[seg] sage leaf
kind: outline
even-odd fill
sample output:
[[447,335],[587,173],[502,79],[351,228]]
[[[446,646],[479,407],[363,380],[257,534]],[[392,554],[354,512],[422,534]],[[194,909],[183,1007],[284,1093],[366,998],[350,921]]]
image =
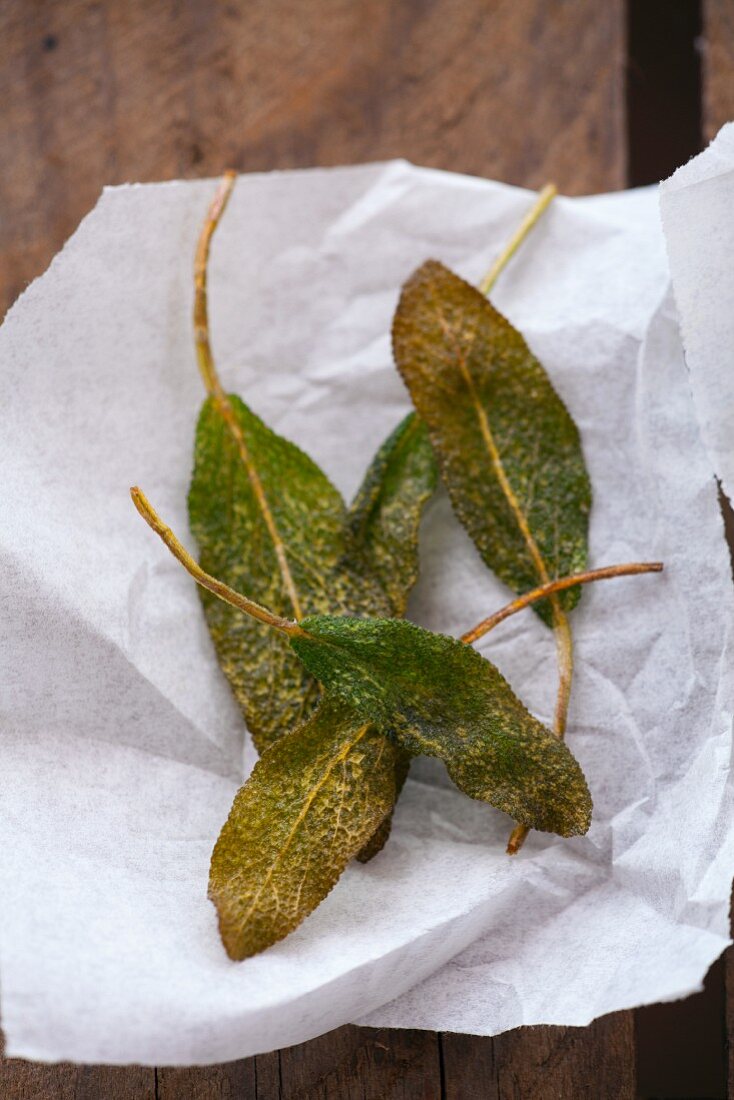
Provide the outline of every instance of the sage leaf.
[[392,827],[394,809],[409,773],[412,755],[393,741],[395,754],[394,763],[394,773],[395,791],[393,804],[372,836],[364,846],[356,853],[356,859],[363,864],[367,863],[383,850],[390,836]]
[[[416,578],[418,530],[422,509],[435,488],[437,470],[425,429],[413,414],[401,423],[379,450],[348,514],[340,495],[322,471],[294,445],[270,430],[237,396],[226,397],[224,407],[215,395],[204,404],[197,429],[194,474],[189,496],[190,525],[199,545],[201,566],[233,588],[250,591],[256,599],[283,614],[295,614],[293,599],[283,574],[282,557],[286,561],[300,612],[340,612],[400,615],[404,610],[408,592]],[[262,752],[277,738],[306,719],[317,703],[319,689],[279,634],[275,636],[203,590],[202,601],[219,662],[232,687],[258,750]],[[253,466],[272,521],[268,523],[249,468]],[[399,760],[399,784],[407,771],[407,760]],[[380,834],[387,840],[389,821]]]
[[404,620],[364,619],[316,615],[302,620],[300,632],[290,637],[290,644],[314,677],[331,693],[396,738],[397,742],[411,753],[441,757],[456,785],[471,797],[487,801],[532,828],[567,836],[585,833],[590,824],[591,800],[583,773],[568,748],[527,711],[498,670],[470,646],[446,636],[434,634]]
[[[391,614],[392,604],[369,565],[355,552],[342,497],[319,467],[295,445],[269,429],[237,396],[214,395],[205,402],[197,425],[194,472],[189,494],[190,527],[199,547],[201,567],[231,587],[244,591],[279,614],[297,617],[310,613]],[[318,701],[318,686],[294,657],[283,637],[267,630],[206,592],[202,592],[203,605],[220,664],[232,687],[259,753],[286,731],[304,722]]]
[[395,750],[393,745],[350,707],[332,698],[324,701],[306,724],[285,734],[265,752],[237,796],[212,854],[208,895],[217,907],[221,938],[231,959],[239,960],[254,955],[286,936],[327,896],[348,863],[373,834],[392,806],[395,795]]
[[[486,562],[502,581],[519,593],[556,578],[584,570],[587,559],[587,536],[591,490],[576,426],[544,370],[521,335],[481,293],[436,261],[427,261],[410,277],[403,289],[393,324],[394,358],[420,417],[425,421],[454,510]],[[567,612],[577,603],[581,589],[573,588],[554,597],[558,607]],[[533,605],[548,626],[553,618],[550,600]]]
[[[420,523],[425,506],[435,491],[438,478],[437,464],[425,425],[412,412],[402,420],[378,450],[350,507],[347,520],[356,547],[367,559],[391,601],[391,616],[400,617],[405,613],[408,596],[418,577],[418,544]],[[392,809],[365,848],[356,855],[361,862],[367,862],[382,850],[389,837],[392,820]],[[401,792],[409,770],[410,755],[399,748],[396,753],[396,800]]]
[[437,465],[426,427],[412,412],[404,418],[379,449],[349,510],[348,523],[355,543],[365,555],[391,601],[392,615],[398,618],[405,613],[408,595],[418,577],[418,539],[420,522],[425,505],[434,493],[438,477]]

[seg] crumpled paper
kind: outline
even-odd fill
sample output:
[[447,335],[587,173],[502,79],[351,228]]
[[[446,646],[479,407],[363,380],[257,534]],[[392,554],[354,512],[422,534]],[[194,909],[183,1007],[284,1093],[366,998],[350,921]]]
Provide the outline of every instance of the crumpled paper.
[[[590,565],[662,558],[666,572],[590,586],[573,616],[577,659],[568,738],[589,779],[596,810],[589,835],[569,841],[534,833],[514,861],[503,854],[510,820],[455,791],[435,760],[413,766],[386,850],[367,866],[351,865],[325,903],[292,935],[257,958],[232,964],[221,947],[206,890],[209,853],[252,753],[211,646],[193,583],[139,519],[128,498],[128,485],[139,483],[166,520],[187,539],[186,501],[195,421],[202,398],[190,333],[192,249],[214,185],[207,181],[110,188],[49,269],[14,305],[0,333],[4,523],[0,525],[3,727],[0,742],[0,983],[7,1055],[86,1062],[211,1063],[297,1043],[349,1021],[492,1034],[522,1024],[586,1024],[600,1013],[690,993],[729,941],[727,913],[734,841],[729,765],[732,738],[734,598],[711,464],[700,438],[682,353],[654,191],[556,201],[498,283],[492,299],[526,335],[578,423],[593,482]],[[225,386],[239,392],[276,429],[308,450],[347,495],[354,492],[372,452],[409,406],[391,360],[388,330],[402,280],[429,255],[478,281],[530,205],[528,191],[395,162],[361,167],[242,176],[214,244],[209,287],[213,345]],[[511,597],[483,566],[440,492],[423,523],[421,578],[409,614],[428,627],[457,635]],[[557,683],[553,636],[530,611],[505,622],[480,644],[535,713],[549,722]]]
[[734,233],[732,206],[734,199],[734,122],[724,126],[706,151],[683,166],[662,185],[660,202],[675,296],[680,314],[682,335],[701,432],[715,470],[729,499],[734,499]]

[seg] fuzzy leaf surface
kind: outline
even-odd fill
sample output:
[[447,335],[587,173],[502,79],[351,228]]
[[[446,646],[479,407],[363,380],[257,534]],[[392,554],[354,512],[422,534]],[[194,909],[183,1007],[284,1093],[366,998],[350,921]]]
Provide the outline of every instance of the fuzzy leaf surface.
[[[418,544],[420,524],[425,507],[435,491],[438,479],[438,468],[426,427],[412,412],[403,419],[378,450],[349,509],[348,522],[355,546],[367,559],[390,599],[392,616],[399,617],[405,613],[408,596],[418,577]],[[389,837],[392,823],[392,810],[381,824],[374,836],[357,857],[362,862],[367,862],[382,850]],[[400,794],[409,770],[411,756],[399,747],[396,751],[396,799]]]
[[[453,507],[489,568],[519,594],[551,579],[584,570],[587,559],[587,537],[591,490],[576,426],[545,371],[521,335],[481,293],[436,261],[427,261],[411,277],[404,286],[393,324],[393,348],[396,363],[418,412],[427,425]],[[557,595],[560,607],[569,611],[581,597],[578,587]],[[551,623],[552,610],[547,600],[533,605],[545,622]]]
[[364,552],[390,598],[393,617],[404,615],[408,595],[418,577],[418,540],[420,523],[425,506],[435,491],[438,478],[438,468],[426,426],[412,412],[397,427],[379,449],[349,510],[348,522],[355,544]]
[[348,863],[374,834],[395,800],[395,746],[346,704],[333,699],[324,701],[305,725],[284,735],[266,751],[235,798],[230,814],[215,846],[210,867],[209,896],[217,907],[220,933],[229,957],[237,960],[250,957],[286,936],[327,896]]
[[305,618],[301,625],[306,634],[289,639],[294,650],[327,691],[347,702],[355,711],[389,732],[411,753],[441,757],[456,785],[470,796],[490,803],[532,828],[567,836],[585,833],[590,823],[591,800],[583,773],[568,748],[527,711],[498,670],[471,647],[449,637],[432,633],[406,621],[321,616]]
[[363,864],[368,863],[383,850],[390,836],[392,827],[394,809],[408,776],[412,757],[410,753],[398,744],[391,740],[394,748],[394,781],[395,787],[394,800],[389,810],[374,833],[356,855],[356,859]]
[[[229,395],[228,404],[260,482],[303,613],[391,614],[391,603],[370,566],[354,548],[342,497],[319,467],[295,445],[269,429],[238,397]],[[190,527],[199,547],[201,567],[232,587],[246,592],[278,614],[294,617],[295,611],[283,573],[276,546],[237,439],[216,398],[209,398],[202,408],[196,432],[195,465],[189,496]],[[258,751],[262,752],[286,731],[305,720],[318,702],[318,685],[295,658],[285,639],[203,591],[201,596],[218,659],[240,705]]]

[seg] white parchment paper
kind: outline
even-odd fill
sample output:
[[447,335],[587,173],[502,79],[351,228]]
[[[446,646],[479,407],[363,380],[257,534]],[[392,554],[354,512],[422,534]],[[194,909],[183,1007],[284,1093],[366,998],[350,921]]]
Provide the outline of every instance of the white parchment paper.
[[[606,1011],[684,994],[698,987],[709,964],[726,947],[733,839],[729,771],[732,725],[732,586],[712,470],[698,432],[671,299],[654,192],[557,201],[496,287],[494,300],[527,335],[579,425],[594,487],[591,563],[662,558],[666,573],[592,586],[573,615],[578,659],[568,738],[590,781],[596,812],[588,837],[565,841],[534,833],[515,861],[503,855],[509,819],[455,791],[435,762],[418,762],[400,802],[392,839],[372,864],[351,866],[327,900],[294,934],[259,957],[234,965],[219,945],[213,908],[205,897],[209,854],[249,758],[239,716],[215,660],[193,584],[139,519],[128,499],[128,485],[140,483],[165,518],[184,535],[194,425],[202,397],[190,338],[191,259],[213,184],[192,182],[109,189],[47,272],[17,301],[0,332],[3,488],[0,785],[0,983],[7,1054],[53,1060],[161,1063],[216,1062],[295,1043],[349,1021],[491,1033],[527,1023],[584,1024]],[[389,325],[402,280],[429,255],[478,280],[532,201],[519,189],[394,162],[355,168],[244,176],[214,242],[210,282],[213,342],[222,375],[270,424],[308,450],[347,495],[353,492],[373,451],[409,405],[390,358]],[[440,493],[423,524],[421,580],[411,605],[412,617],[430,627],[457,634],[510,597],[483,567]],[[551,634],[530,611],[499,627],[482,645],[539,717],[550,720],[557,676]]]
[[681,168],[662,185],[660,201],[676,301],[680,312],[681,328],[691,383],[703,437],[715,469],[730,500],[734,498],[734,217],[734,123],[728,123],[708,148]]

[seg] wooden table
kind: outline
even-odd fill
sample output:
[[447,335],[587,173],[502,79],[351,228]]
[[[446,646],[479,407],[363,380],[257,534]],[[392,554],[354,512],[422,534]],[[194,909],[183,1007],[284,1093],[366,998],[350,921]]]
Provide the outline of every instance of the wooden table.
[[[401,156],[422,164],[484,175],[536,188],[550,178],[572,195],[660,179],[694,152],[734,113],[734,0],[416,0],[0,0],[2,111],[0,115],[0,296],[5,306],[40,272],[93,204],[103,183],[217,175],[225,166],[248,170],[347,163]],[[12,1060],[0,1062],[0,1095],[6,1100],[184,1100],[289,1100],[298,1096],[316,1100],[478,1100],[726,1096],[725,1013],[734,1032],[734,965],[731,960],[713,968],[706,993],[677,1005],[615,1013],[584,1029],[522,1028],[493,1039],[415,1031],[344,1028],[300,1046],[228,1065],[188,1069],[41,1066]]]

